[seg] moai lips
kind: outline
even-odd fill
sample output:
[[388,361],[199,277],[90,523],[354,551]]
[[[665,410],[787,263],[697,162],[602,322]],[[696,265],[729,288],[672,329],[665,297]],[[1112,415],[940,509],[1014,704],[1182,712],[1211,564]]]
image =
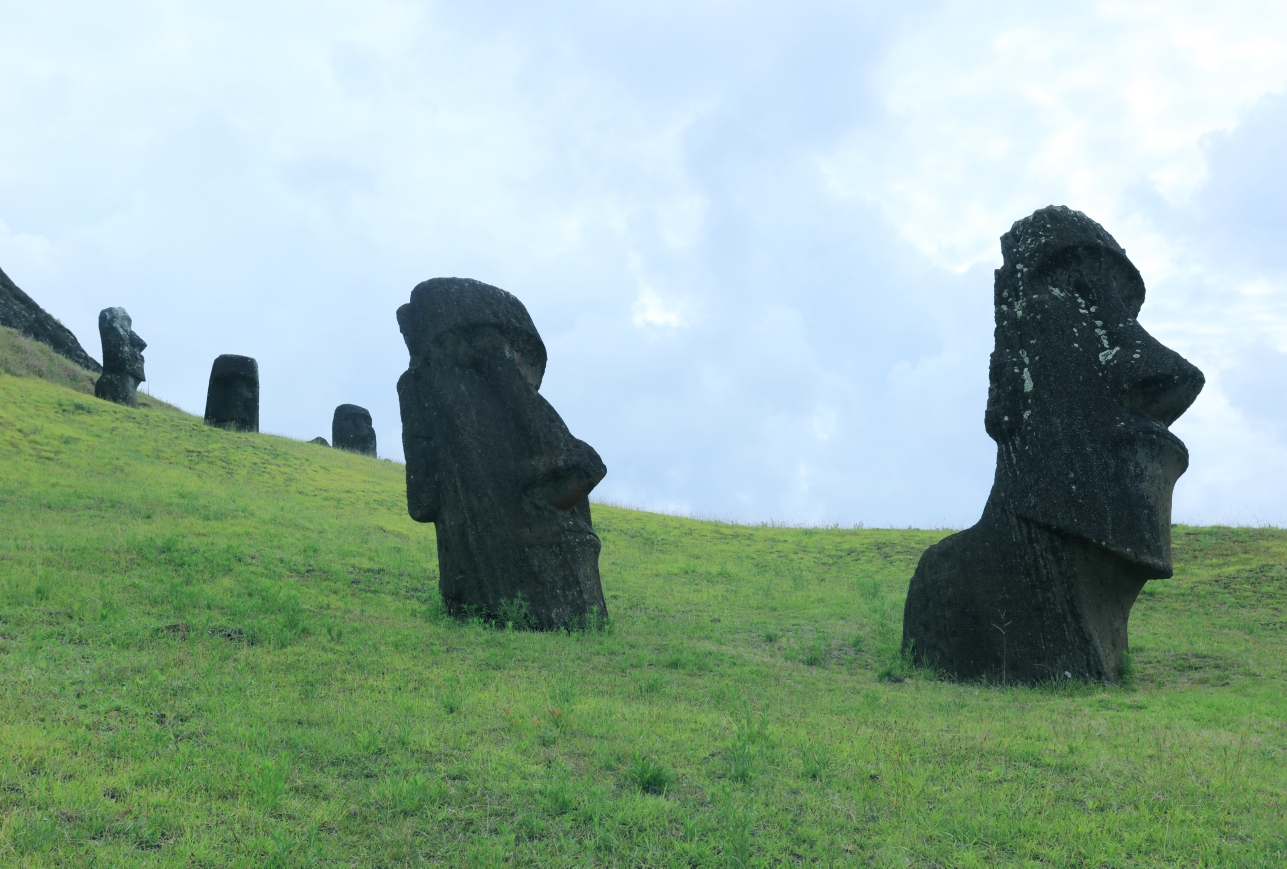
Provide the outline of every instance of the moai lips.
[[1146,581],[1172,575],[1170,523],[1173,486],[1188,466],[1188,450],[1168,428],[1194,401],[1205,383],[1202,372],[1148,334],[1136,319],[1146,296],[1143,280],[1123,250],[1103,228],[1080,212],[1052,205],[1015,224],[1002,239],[1004,262],[995,279],[995,335],[985,427],[998,449],[994,485],[979,524],[926,550],[912,579],[905,610],[904,645],[918,659],[961,679],[1032,682],[1069,678],[1115,680],[1121,673],[1130,607]]

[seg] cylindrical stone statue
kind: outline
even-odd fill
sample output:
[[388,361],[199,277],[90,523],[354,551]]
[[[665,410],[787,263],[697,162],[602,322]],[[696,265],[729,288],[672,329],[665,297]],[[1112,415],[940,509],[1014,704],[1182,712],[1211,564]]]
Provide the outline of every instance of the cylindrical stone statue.
[[136,392],[138,385],[145,380],[143,351],[147,345],[132,329],[132,321],[126,310],[118,306],[101,310],[98,321],[103,350],[103,371],[95,385],[95,394],[99,398],[130,407],[138,407]]
[[245,356],[226,354],[218,357],[214,362],[210,376],[204,420],[206,424],[235,431],[259,432],[259,383],[257,360]]
[[370,456],[377,456],[377,445],[376,436],[369,411],[359,406],[351,404],[341,404],[334,410],[332,433],[332,443],[335,448],[359,453]]
[[398,382],[406,466],[408,506],[412,519],[436,524],[441,592],[448,611],[460,617],[473,615],[546,630],[598,624],[607,616],[598,567],[600,541],[593,529],[588,494],[607,473],[595,449],[573,437],[556,411],[538,391],[546,368],[546,349],[524,305],[508,292],[473,280],[442,277],[419,284],[396,315],[410,354],[410,366]]

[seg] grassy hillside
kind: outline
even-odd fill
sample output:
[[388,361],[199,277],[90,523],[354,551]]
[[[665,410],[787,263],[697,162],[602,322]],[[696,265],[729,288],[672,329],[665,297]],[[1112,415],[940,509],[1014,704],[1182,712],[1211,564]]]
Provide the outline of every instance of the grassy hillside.
[[854,866],[1278,866],[1287,864],[1287,533],[1271,529],[1177,528],[1177,578],[1150,584],[1134,610],[1134,682],[1124,687],[991,688],[941,683],[897,665],[902,596],[919,553],[942,532],[735,527],[595,506],[612,623],[603,633],[538,635],[450,621],[437,601],[433,530],[405,516],[401,466],[276,437],[212,431],[186,415],[127,410],[34,378],[0,378],[0,865],[43,866]]
[[[42,379],[93,397],[98,375],[75,364],[55,352],[47,345],[27,338],[17,331],[6,327],[0,327],[0,373],[21,377]],[[185,411],[141,391],[137,395],[140,408],[181,413]]]

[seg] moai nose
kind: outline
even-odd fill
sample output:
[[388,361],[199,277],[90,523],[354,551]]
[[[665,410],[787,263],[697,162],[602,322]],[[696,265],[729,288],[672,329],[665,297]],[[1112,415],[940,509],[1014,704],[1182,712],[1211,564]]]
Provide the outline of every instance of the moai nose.
[[1190,407],[1202,390],[1205,380],[1203,373],[1176,352],[1162,345],[1150,336],[1147,342],[1138,346],[1139,359],[1130,359],[1130,373],[1122,400],[1124,405],[1130,410],[1168,427]]

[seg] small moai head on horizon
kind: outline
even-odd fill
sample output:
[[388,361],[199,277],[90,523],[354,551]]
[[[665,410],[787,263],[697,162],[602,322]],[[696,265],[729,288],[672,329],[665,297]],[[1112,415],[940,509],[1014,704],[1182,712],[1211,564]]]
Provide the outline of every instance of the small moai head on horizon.
[[370,414],[367,409],[351,404],[341,404],[334,410],[332,432],[332,443],[335,448],[372,456],[377,456],[377,441]]
[[145,380],[143,351],[148,345],[132,329],[132,320],[123,307],[110,307],[102,310],[99,315],[98,322],[103,348],[103,369],[131,375],[141,382]]
[[1136,320],[1146,295],[1143,278],[1111,235],[1083,213],[1053,205],[1015,223],[1001,239],[1004,261],[995,278],[995,347],[991,358],[985,428],[999,446],[993,502],[1035,522],[1088,540],[1162,577],[1171,575],[1170,517],[1173,486],[1188,465],[1188,451],[1168,427],[1193,403],[1205,383],[1201,371],[1151,336]]
[[143,351],[147,345],[132,329],[132,320],[124,308],[112,307],[102,310],[99,315],[98,322],[103,349],[103,370],[95,386],[95,393],[97,397],[130,407],[137,407],[137,385],[145,380]]
[[442,595],[451,613],[493,616],[522,606],[532,627],[552,629],[607,617],[598,572],[599,540],[592,527],[588,495],[607,472],[602,461],[590,445],[573,437],[554,408],[539,393],[547,362],[545,346],[522,302],[504,290],[470,279],[442,278],[420,283],[396,315],[410,354],[410,365],[398,383],[403,431],[409,513],[418,521],[436,523]]
[[254,358],[238,355],[226,354],[217,357],[213,364],[209,382],[204,419],[206,424],[235,431],[259,432],[259,379],[257,362]]

